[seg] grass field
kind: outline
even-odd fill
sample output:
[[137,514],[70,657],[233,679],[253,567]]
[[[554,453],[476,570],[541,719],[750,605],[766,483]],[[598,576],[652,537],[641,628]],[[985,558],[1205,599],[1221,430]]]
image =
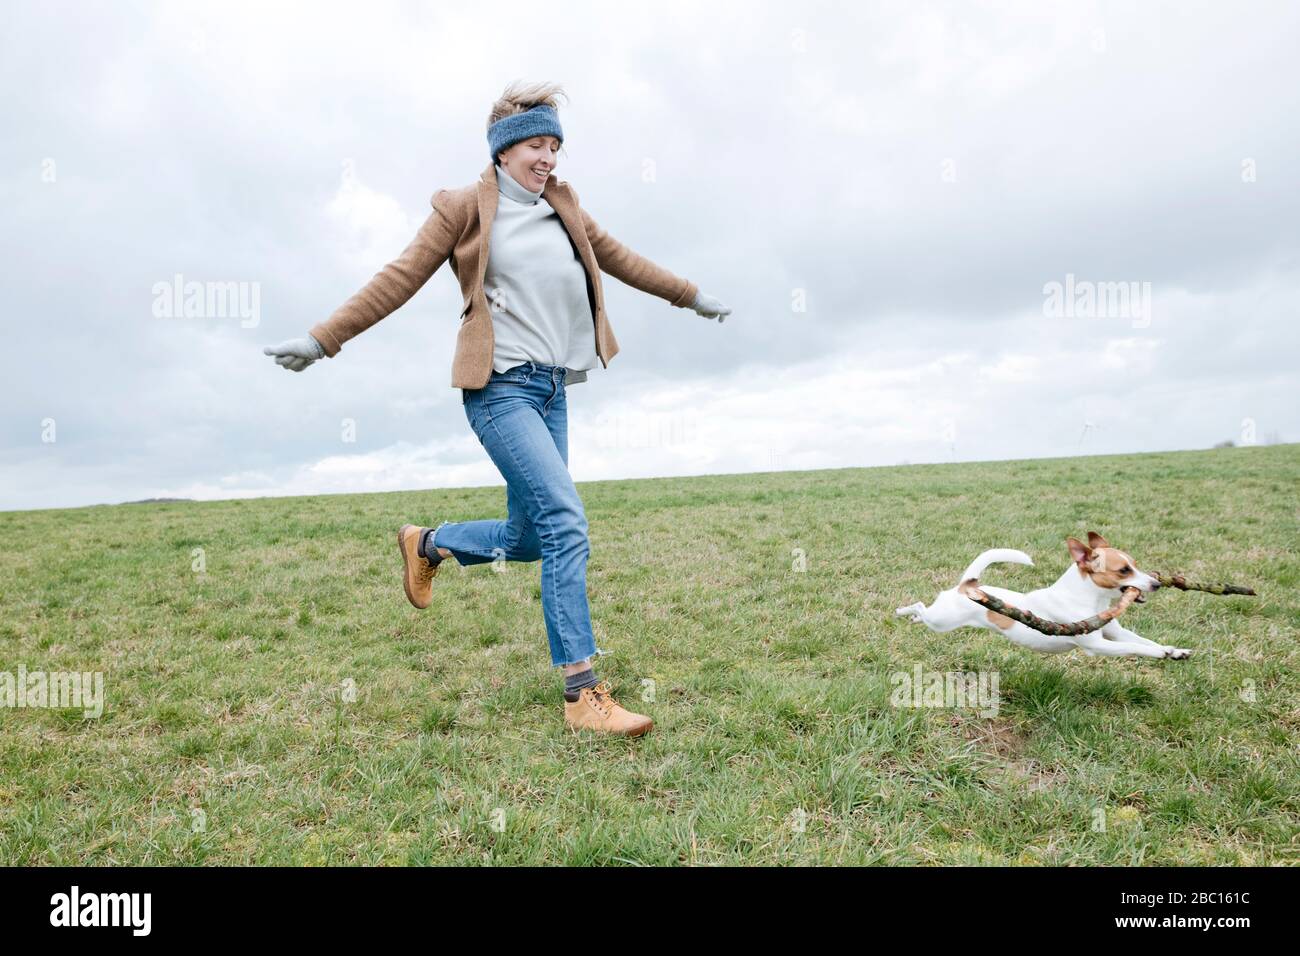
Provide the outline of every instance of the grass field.
[[[1141,455],[580,483],[590,525],[589,590],[599,646],[611,653],[596,663],[627,707],[654,716],[656,729],[642,740],[574,735],[563,726],[559,673],[549,667],[536,564],[443,566],[429,611],[416,612],[403,597],[394,532],[399,524],[505,516],[504,487],[0,513],[0,671],[102,671],[107,705],[98,720],[74,710],[0,708],[0,864],[982,864],[1294,864],[1300,861],[1297,496],[1300,444]],[[1096,529],[1145,567],[1255,586],[1257,599],[1161,591],[1124,620],[1149,639],[1195,649],[1187,662],[1034,655],[985,630],[932,633],[892,611],[951,585],[973,555],[992,545],[1025,549],[1037,566],[994,566],[985,581],[1023,590],[1051,583],[1068,564],[1063,538]],[[994,718],[968,708],[893,707],[893,673],[996,672],[1001,704]]]

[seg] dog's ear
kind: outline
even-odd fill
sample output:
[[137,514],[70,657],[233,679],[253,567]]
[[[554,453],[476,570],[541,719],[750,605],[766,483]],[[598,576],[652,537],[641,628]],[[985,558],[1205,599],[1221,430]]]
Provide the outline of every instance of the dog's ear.
[[1073,561],[1082,568],[1089,570],[1087,566],[1093,555],[1092,549],[1074,537],[1068,537],[1066,540],[1070,555]]
[[1106,539],[1096,532],[1088,531],[1088,543],[1090,547],[1094,549],[1110,547]]

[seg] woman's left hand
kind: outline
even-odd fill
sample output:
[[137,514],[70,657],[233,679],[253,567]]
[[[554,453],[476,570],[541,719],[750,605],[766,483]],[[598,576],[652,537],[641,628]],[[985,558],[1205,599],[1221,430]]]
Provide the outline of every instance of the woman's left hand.
[[726,316],[730,314],[731,310],[718,300],[697,290],[697,295],[691,307],[700,315],[709,319],[717,318],[720,324],[724,321]]

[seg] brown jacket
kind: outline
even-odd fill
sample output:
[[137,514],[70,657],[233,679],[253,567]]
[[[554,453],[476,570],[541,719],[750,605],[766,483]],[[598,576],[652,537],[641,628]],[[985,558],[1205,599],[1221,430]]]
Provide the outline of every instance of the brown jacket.
[[[433,210],[408,247],[329,317],[309,330],[331,358],[339,352],[343,344],[402,306],[448,258],[461,287],[464,302],[452,370],[452,387],[474,389],[484,387],[493,371],[494,333],[490,304],[483,288],[489,248],[490,231],[500,197],[494,163],[488,165],[476,183],[455,190],[438,190],[431,199]],[[569,235],[587,272],[597,354],[605,368],[619,348],[605,311],[600,275],[601,269],[633,287],[669,301],[673,306],[688,307],[695,300],[697,286],[648,260],[611,237],[581,207],[574,187],[550,174],[541,195],[554,208]]]

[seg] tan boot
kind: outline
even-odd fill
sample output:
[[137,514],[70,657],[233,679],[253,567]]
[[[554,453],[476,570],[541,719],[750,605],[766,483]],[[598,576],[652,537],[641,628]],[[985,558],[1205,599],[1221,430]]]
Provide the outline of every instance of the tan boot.
[[602,732],[632,736],[640,736],[653,728],[653,722],[650,717],[629,712],[612,699],[608,683],[602,680],[597,686],[581,689],[579,700],[575,702],[565,701],[565,721],[572,729],[588,729]]
[[427,608],[432,601],[432,579],[438,572],[438,563],[432,563],[420,556],[418,551],[420,536],[429,529],[407,524],[399,528],[398,541],[404,564],[403,579],[404,589],[410,603],[420,609]]

